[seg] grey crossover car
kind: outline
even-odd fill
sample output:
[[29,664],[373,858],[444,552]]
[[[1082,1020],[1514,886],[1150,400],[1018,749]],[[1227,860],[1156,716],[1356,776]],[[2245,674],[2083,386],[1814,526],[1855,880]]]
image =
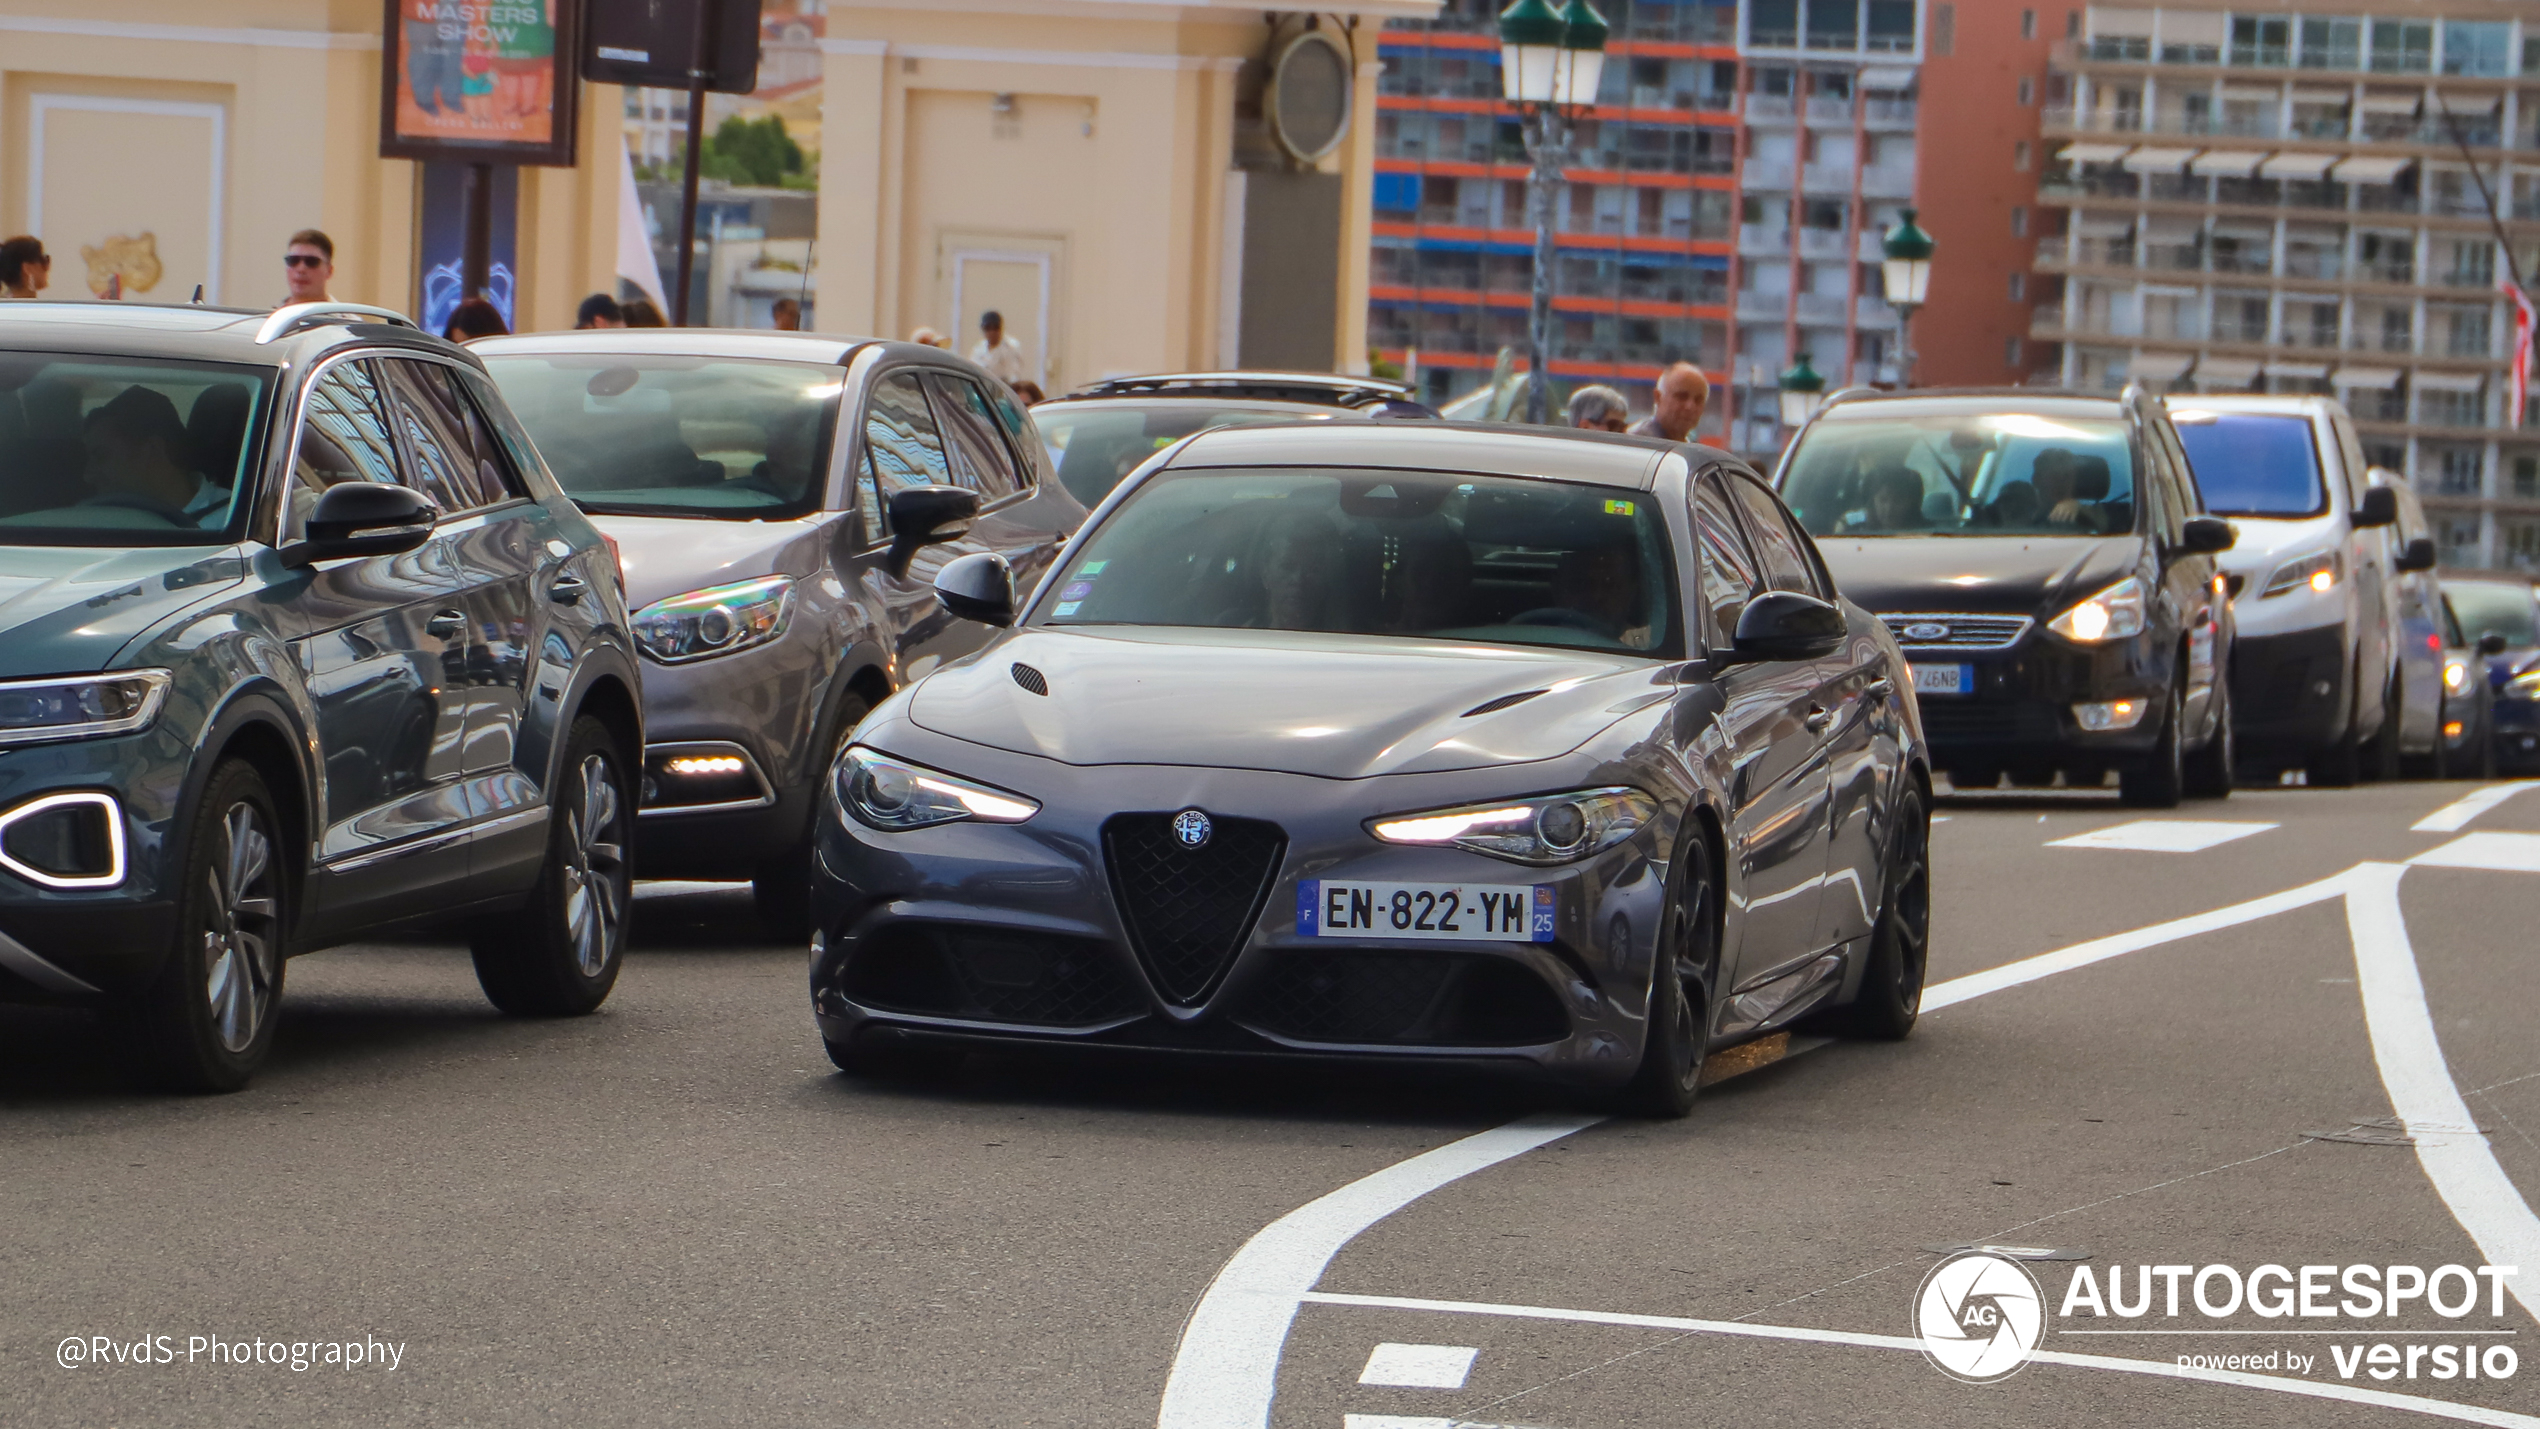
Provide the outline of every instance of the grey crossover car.
[[570,494],[618,544],[643,674],[648,735],[636,845],[638,870],[648,878],[754,879],[765,920],[792,935],[803,932],[812,813],[825,771],[855,725],[894,690],[981,643],[985,630],[944,613],[927,588],[934,571],[961,555],[996,552],[1027,582],[1044,570],[1085,511],[1053,478],[1028,416],[1006,388],[973,365],[933,347],[806,334],[673,329],[563,332],[489,340],[473,345]]
[[1879,620],[1840,599],[1804,531],[1754,474],[1723,453],[1639,439],[1425,423],[1226,428],[1198,435],[1131,478],[1028,600],[993,553],[948,563],[936,583],[947,608],[1006,632],[884,702],[835,764],[819,825],[811,989],[819,1031],[842,1068],[929,1044],[1029,1042],[1258,1055],[1482,1061],[1527,1066],[1665,1115],[1687,1110],[1706,1053],[1808,1018],[1884,1038],[1906,1034],[1919,1008],[1928,912],[1926,760],[1904,662]]

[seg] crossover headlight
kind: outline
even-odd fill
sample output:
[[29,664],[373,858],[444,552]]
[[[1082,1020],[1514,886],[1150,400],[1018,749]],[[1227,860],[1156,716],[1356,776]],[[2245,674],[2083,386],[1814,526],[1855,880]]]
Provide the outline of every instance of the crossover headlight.
[[2146,591],[2140,579],[2130,576],[2100,591],[2048,622],[2049,631],[2078,643],[2093,644],[2135,636],[2145,628]]
[[2507,698],[2523,701],[2540,701],[2540,670],[2531,670],[2516,675],[2507,683],[2504,692]]
[[1366,827],[1379,840],[1394,844],[1457,847],[1525,864],[1556,865],[1584,858],[1623,843],[1656,816],[1659,807],[1653,797],[1629,787],[1610,787],[1374,819]]
[[1032,818],[1042,807],[1035,801],[895,758],[864,746],[852,746],[839,759],[833,771],[833,793],[844,810],[866,826],[885,831],[900,831],[965,820],[1016,824]]
[[163,705],[172,676],[164,669],[144,669],[98,675],[0,683],[0,745],[84,738],[133,732],[149,727]]
[[636,640],[646,653],[664,664],[674,664],[726,654],[771,642],[783,633],[793,599],[794,578],[778,575],[692,591],[651,604],[634,614],[631,622]]
[[2452,659],[2445,662],[2443,676],[2444,685],[2447,692],[2460,693],[2468,687],[2469,681],[2467,664],[2464,660]]
[[2261,590],[2260,599],[2292,594],[2306,588],[2315,593],[2326,594],[2342,576],[2342,564],[2337,552],[2324,552],[2282,564],[2271,573]]

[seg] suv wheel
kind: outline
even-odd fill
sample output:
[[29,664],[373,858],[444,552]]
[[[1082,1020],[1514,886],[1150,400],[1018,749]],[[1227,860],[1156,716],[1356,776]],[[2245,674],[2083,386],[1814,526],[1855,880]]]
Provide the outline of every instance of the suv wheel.
[[2175,808],[2182,800],[2185,774],[2180,727],[2184,720],[2180,687],[2174,679],[2162,712],[2163,726],[2153,749],[2120,770],[2120,797],[2124,804],[2138,807]]
[[564,1016],[591,1013],[605,1000],[618,977],[632,884],[626,855],[633,803],[624,762],[608,728],[596,718],[583,715],[572,727],[558,788],[551,795],[549,853],[528,909],[478,922],[471,939],[474,964],[481,987],[497,1009],[513,1015]]
[[2233,789],[2235,751],[2228,681],[2216,680],[2213,698],[2213,731],[2202,748],[2184,759],[2184,793],[2189,797],[2219,799],[2229,797]]
[[243,1087],[270,1051],[283,979],[283,952],[290,883],[280,864],[283,842],[273,800],[259,772],[241,760],[218,765],[203,793],[178,877],[182,895],[176,948],[140,1010],[143,1034],[165,1080],[181,1090],[229,1092]]

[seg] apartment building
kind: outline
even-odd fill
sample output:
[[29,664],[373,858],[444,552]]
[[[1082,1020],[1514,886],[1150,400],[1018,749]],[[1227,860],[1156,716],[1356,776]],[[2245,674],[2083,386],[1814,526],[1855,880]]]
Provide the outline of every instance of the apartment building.
[[2044,119],[2057,164],[2039,198],[2068,218],[2037,245],[2037,272],[2063,278],[2061,306],[2041,313],[2031,336],[2059,346],[2059,379],[2093,389],[2139,381],[2176,391],[2336,392],[2353,409],[2372,461],[2409,472],[2426,501],[2448,564],[2540,569],[2540,407],[2520,430],[2507,427],[2510,312],[2497,280],[2540,271],[2540,12],[2526,0],[2384,0],[2378,8],[2190,3],[2088,6],[2081,33],[2058,48],[2054,72],[2069,96]]

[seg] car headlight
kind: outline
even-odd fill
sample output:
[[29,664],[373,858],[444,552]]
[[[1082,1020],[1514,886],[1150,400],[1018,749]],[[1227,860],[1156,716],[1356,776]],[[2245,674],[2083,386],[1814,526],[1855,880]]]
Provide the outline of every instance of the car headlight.
[[0,683],[0,745],[83,738],[134,732],[150,726],[163,704],[172,678],[169,670],[145,669],[98,675]]
[[2469,682],[2467,665],[2465,661],[2455,659],[2445,661],[2443,679],[2447,692],[2458,693],[2467,688]]
[[1610,787],[1374,819],[1366,827],[1379,840],[1394,844],[1457,847],[1520,863],[1554,866],[1584,858],[1622,843],[1657,816],[1658,806],[1653,797],[1629,787]]
[[2261,590],[2261,599],[2294,593],[2306,587],[2314,593],[2326,594],[2342,576],[2342,564],[2336,552],[2323,553],[2284,563],[2273,571]]
[[2540,670],[2532,670],[2515,675],[2506,685],[2505,693],[2508,698],[2524,701],[2540,701]]
[[767,643],[784,633],[792,602],[794,578],[778,575],[693,591],[653,603],[635,614],[631,622],[636,641],[647,654],[666,665],[721,655]]
[[2100,591],[2051,620],[2046,627],[2054,633],[2077,643],[2092,644],[2135,636],[2145,628],[2146,591],[2140,579],[2130,576]]
[[1035,801],[895,758],[865,746],[850,746],[833,769],[833,792],[843,809],[865,825],[888,833],[965,820],[1016,824],[1032,818],[1042,807]]

